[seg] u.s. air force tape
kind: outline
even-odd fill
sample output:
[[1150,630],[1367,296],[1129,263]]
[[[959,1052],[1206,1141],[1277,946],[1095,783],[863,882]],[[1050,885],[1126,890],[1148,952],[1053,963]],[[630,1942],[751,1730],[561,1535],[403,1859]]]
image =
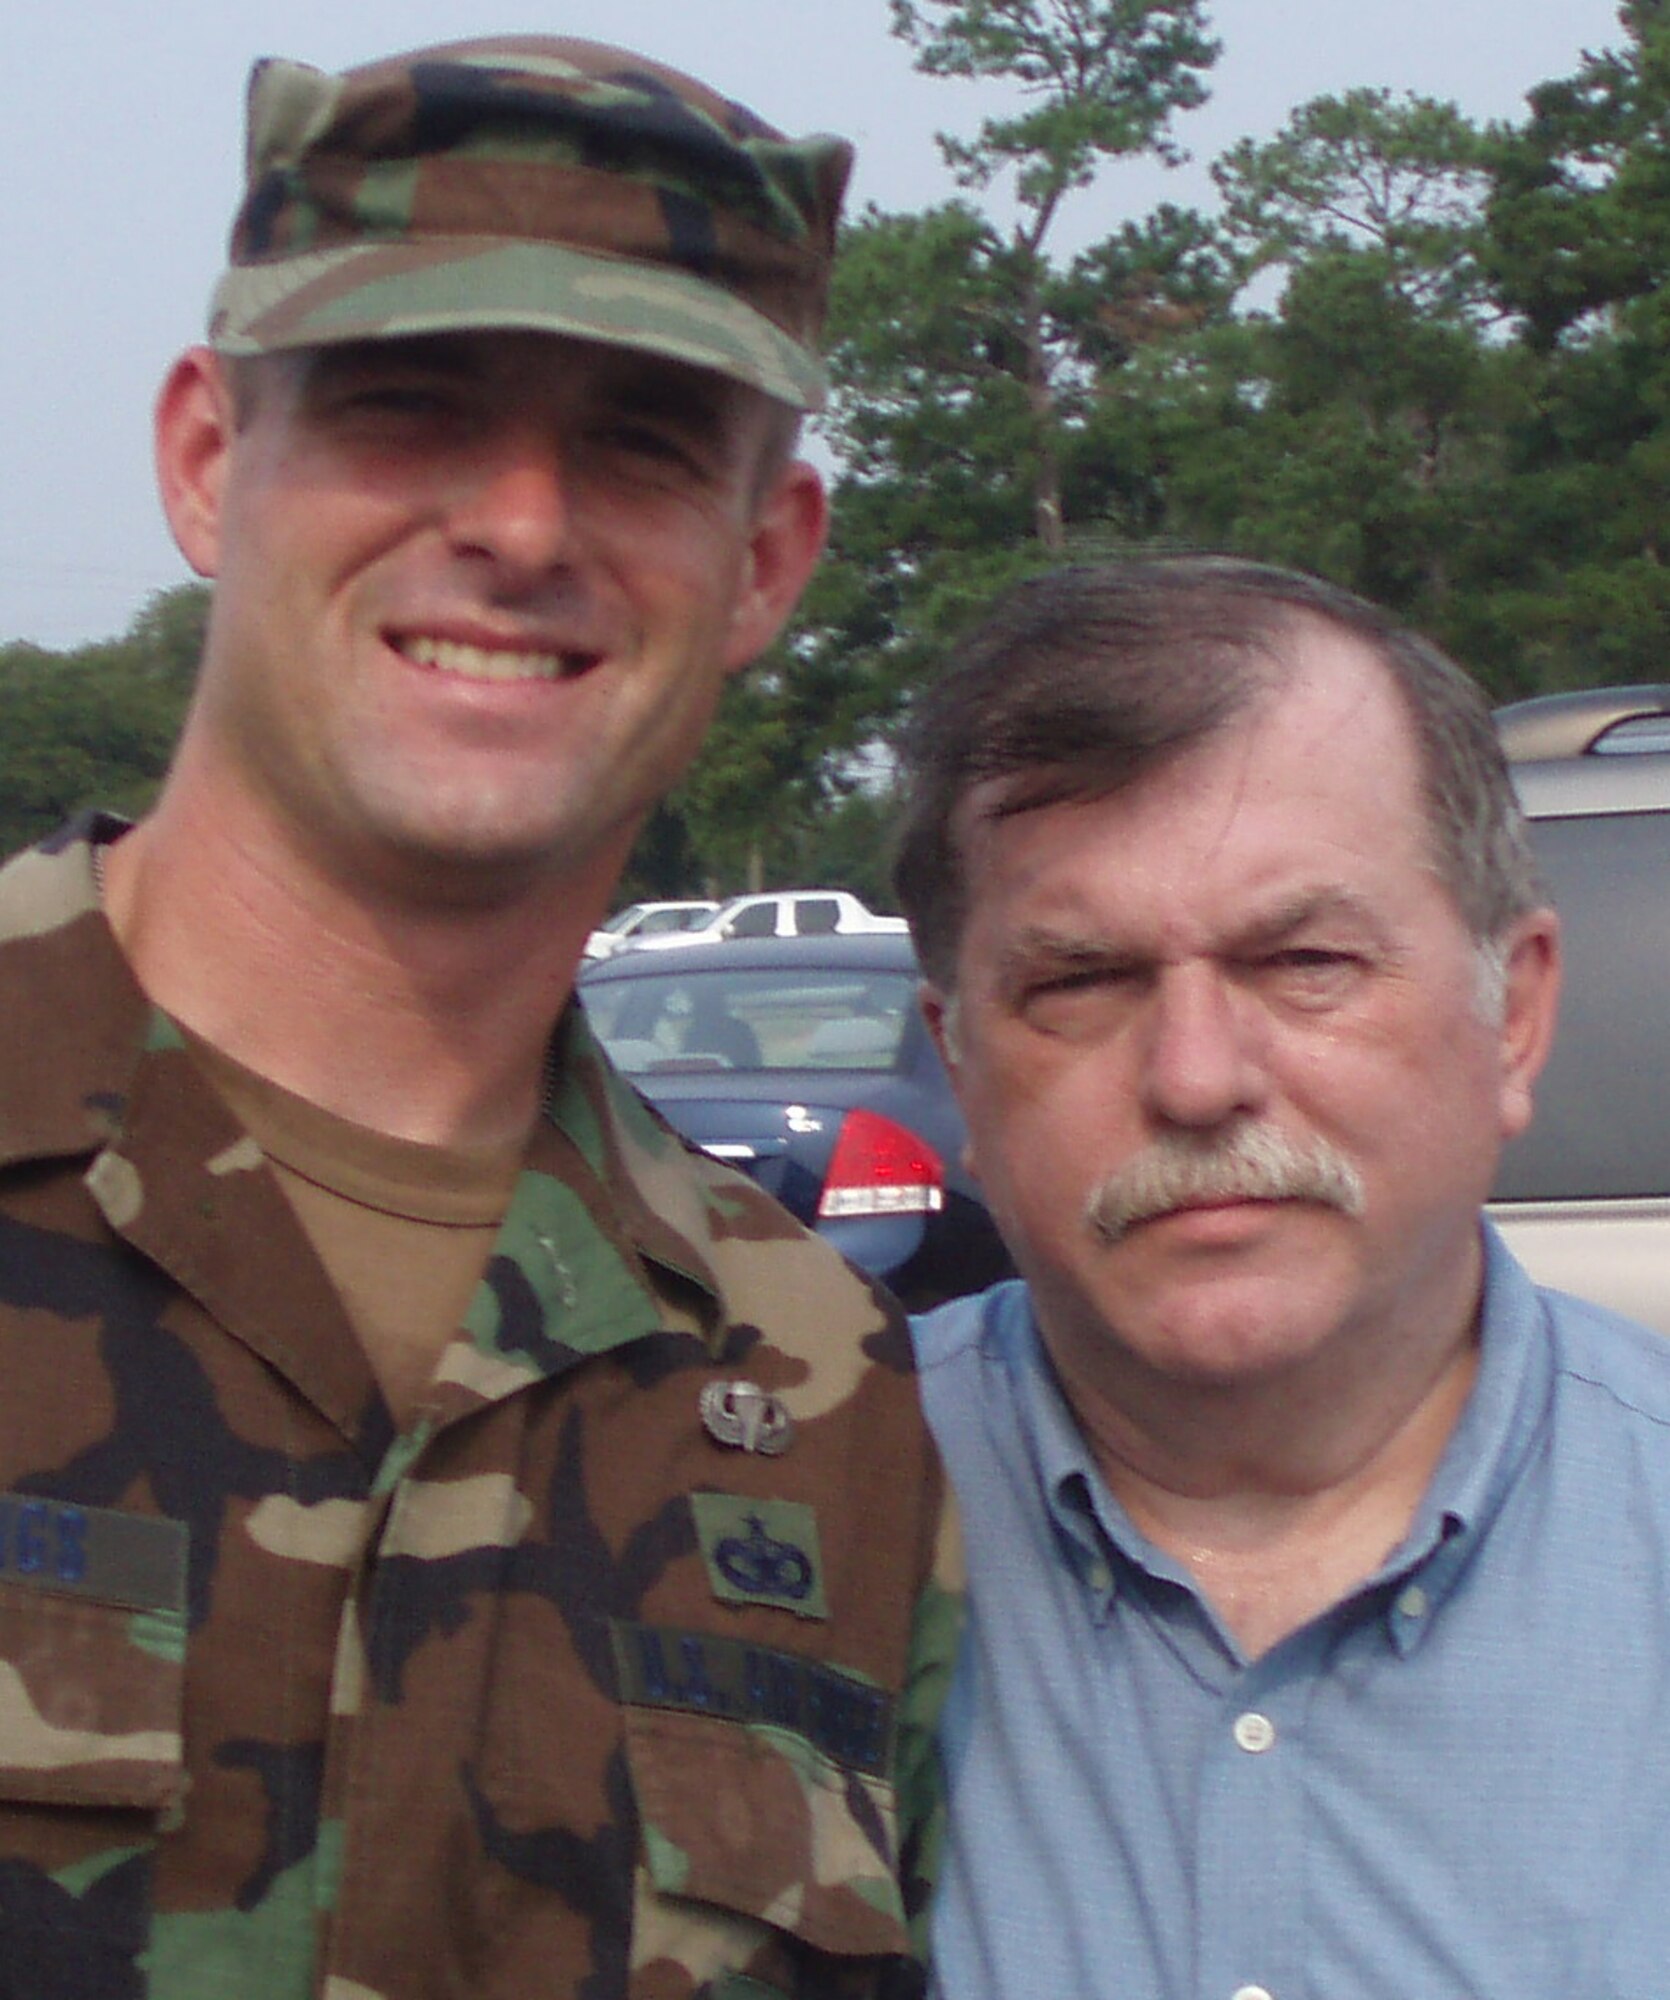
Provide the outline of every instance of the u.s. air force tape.
[[0,1493],[0,1584],[79,1596],[137,1610],[184,1610],[186,1600],[189,1531],[183,1522],[19,1493]]
[[865,1775],[884,1775],[890,1764],[894,1723],[894,1702],[884,1690],[853,1674],[801,1656],[711,1633],[613,1620],[611,1626],[621,1699],[628,1704],[691,1713],[740,1723],[771,1725],[794,1733],[836,1763]]

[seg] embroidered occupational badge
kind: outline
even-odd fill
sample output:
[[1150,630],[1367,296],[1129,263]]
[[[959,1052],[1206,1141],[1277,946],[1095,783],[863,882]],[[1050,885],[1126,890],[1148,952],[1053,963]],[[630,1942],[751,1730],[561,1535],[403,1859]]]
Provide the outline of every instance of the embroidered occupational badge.
[[712,1381],[702,1388],[698,1407],[704,1427],[719,1444],[774,1457],[788,1450],[794,1434],[794,1423],[781,1399],[746,1380]]
[[700,1492],[691,1495],[691,1505],[703,1558],[715,1596],[724,1602],[774,1605],[806,1618],[828,1618],[815,1512],[801,1502],[756,1499],[722,1493]]

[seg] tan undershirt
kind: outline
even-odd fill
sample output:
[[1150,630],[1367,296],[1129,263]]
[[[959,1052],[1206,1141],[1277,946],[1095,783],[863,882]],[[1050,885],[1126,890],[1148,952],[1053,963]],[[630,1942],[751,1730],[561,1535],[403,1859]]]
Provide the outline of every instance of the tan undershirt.
[[405,1428],[432,1378],[440,1353],[459,1325],[497,1235],[525,1154],[525,1142],[488,1151],[432,1146],[395,1138],[336,1117],[235,1062],[193,1035],[188,1043],[224,1100],[263,1150],[339,1294],[398,1425]]

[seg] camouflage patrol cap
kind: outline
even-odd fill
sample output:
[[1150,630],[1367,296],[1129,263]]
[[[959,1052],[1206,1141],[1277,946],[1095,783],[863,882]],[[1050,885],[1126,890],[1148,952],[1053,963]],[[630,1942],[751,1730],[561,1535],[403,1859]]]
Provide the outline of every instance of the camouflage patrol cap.
[[419,49],[333,75],[275,58],[256,63],[249,84],[247,190],[232,233],[230,264],[212,299],[209,340],[229,355],[464,329],[531,328],[643,349],[733,376],[798,409],[821,405],[825,380],[817,349],[851,147],[826,135],[793,141],[693,79],[627,51],[581,40],[502,36]]

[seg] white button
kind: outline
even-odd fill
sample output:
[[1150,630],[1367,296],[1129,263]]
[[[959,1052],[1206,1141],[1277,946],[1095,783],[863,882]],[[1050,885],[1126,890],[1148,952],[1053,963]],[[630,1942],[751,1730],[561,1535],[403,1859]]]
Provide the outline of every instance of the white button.
[[[1246,1712],[1236,1719],[1233,1730],[1235,1741],[1245,1751],[1256,1754],[1268,1750],[1276,1740],[1275,1725],[1265,1716],[1256,1712]],[[1248,1988],[1235,2000],[1244,2000],[1244,1996],[1257,1990]]]
[[1105,1593],[1111,1588],[1112,1574],[1109,1565],[1099,1558],[1091,1562],[1086,1571],[1086,1580],[1089,1587],[1097,1593]]
[[1246,1985],[1236,1989],[1231,2000],[1274,2000],[1268,1989],[1259,1985]]
[[1396,1601],[1396,1610],[1405,1617],[1411,1619],[1419,1619],[1425,1616],[1429,1607],[1429,1602],[1426,1592],[1418,1585],[1412,1584],[1401,1592]]

